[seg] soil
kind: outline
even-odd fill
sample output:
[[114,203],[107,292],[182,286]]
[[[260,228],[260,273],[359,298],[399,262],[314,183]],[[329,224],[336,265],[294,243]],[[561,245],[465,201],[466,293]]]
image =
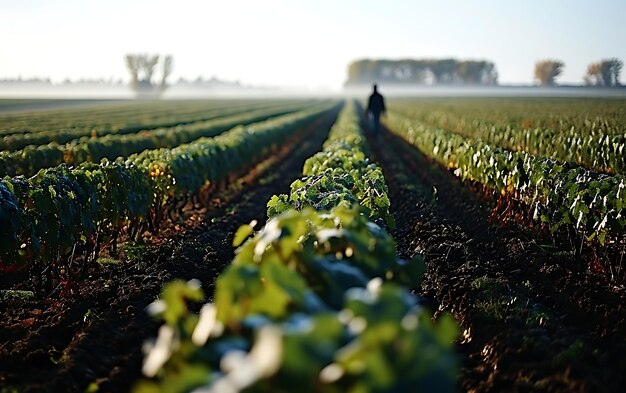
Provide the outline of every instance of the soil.
[[235,255],[231,242],[235,232],[239,226],[257,219],[259,228],[265,223],[266,203],[274,193],[288,193],[291,182],[300,177],[304,161],[320,149],[336,116],[336,112],[315,125],[301,138],[282,148],[226,191],[213,198],[210,204],[187,216],[185,222],[172,223],[149,242],[143,254],[132,262],[128,261],[110,265],[94,266],[87,277],[76,284],[76,293],[72,296],[25,300],[17,299],[0,303],[0,391],[49,392],[75,391],[81,393],[89,387],[100,392],[120,392],[129,391],[133,383],[141,377],[142,343],[156,335],[158,327],[144,310],[158,295],[163,283],[175,278],[199,279],[207,296],[211,296],[215,279]]
[[549,239],[529,235],[525,229],[491,223],[490,215],[497,201],[476,195],[474,186],[461,183],[446,169],[434,163],[398,136],[386,131],[374,138],[370,135],[373,157],[383,168],[397,225],[394,235],[400,256],[408,259],[418,254],[424,254],[427,270],[420,292],[437,315],[443,312],[453,313],[461,325],[462,336],[458,346],[462,364],[459,390],[477,392],[522,391],[581,391],[624,392],[626,387],[626,296],[624,289],[585,269],[584,261],[578,260],[570,253],[548,248]]

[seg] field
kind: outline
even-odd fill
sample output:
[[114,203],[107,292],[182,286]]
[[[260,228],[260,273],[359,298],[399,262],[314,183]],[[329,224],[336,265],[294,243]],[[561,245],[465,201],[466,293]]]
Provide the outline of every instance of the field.
[[337,392],[472,391],[620,392],[626,390],[626,227],[626,100],[615,98],[389,98],[380,134],[373,134],[362,101],[330,99],[60,102],[41,100],[0,100],[0,382],[0,391],[176,392],[287,391]]

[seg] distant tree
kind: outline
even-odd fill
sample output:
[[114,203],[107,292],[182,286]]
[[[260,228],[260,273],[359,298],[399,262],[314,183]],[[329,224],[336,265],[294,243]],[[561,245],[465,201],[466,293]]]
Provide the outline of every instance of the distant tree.
[[595,62],[588,65],[587,72],[584,77],[584,80],[587,85],[604,86],[611,87],[620,85],[620,74],[623,67],[623,62],[616,58],[612,58],[608,59],[604,59],[599,62]]
[[562,73],[564,67],[564,63],[558,60],[541,60],[536,63],[534,72],[535,80],[538,81],[541,86],[551,86],[555,85],[555,81],[556,77]]
[[432,61],[429,67],[433,74],[435,79],[435,84],[448,84],[454,82],[456,70],[458,65],[458,61],[454,59],[443,59],[441,60],[436,60]]
[[485,62],[485,65],[483,69],[483,84],[492,85],[497,85],[498,83],[498,73],[495,64],[492,62]]
[[133,89],[136,90],[138,86],[139,81],[140,61],[140,55],[132,55],[128,54],[130,55],[126,55],[126,65],[129,71],[131,79],[130,84]]
[[595,62],[588,64],[587,71],[583,78],[586,85],[595,86],[600,86],[603,84],[601,68],[601,62]]
[[159,61],[159,55],[155,55],[151,56],[147,55],[141,56],[141,64],[143,71],[144,77],[142,81],[147,86],[144,86],[150,90],[153,86],[153,76],[157,65]]
[[456,69],[456,75],[460,82],[466,84],[474,84],[493,85],[497,84],[497,73],[495,69],[495,65],[491,62],[483,61],[468,60],[459,62]]
[[476,61],[463,61],[457,64],[456,70],[456,74],[461,82],[468,84],[475,84],[479,83],[481,78],[482,66],[480,62]]
[[347,85],[379,83],[400,84],[467,84],[496,85],[498,76],[494,62],[482,60],[468,60],[462,61],[451,59],[406,59],[396,60],[374,59],[366,59],[355,61],[349,64]]
[[161,83],[161,89],[165,89],[167,85],[167,78],[170,76],[173,69],[173,57],[170,55],[168,55],[163,58],[162,72]]
[[[167,88],[167,79],[171,74],[173,67],[173,59],[171,55],[163,56],[162,58],[158,55],[136,54],[128,54],[125,58],[127,67],[130,74],[130,86],[136,92],[141,95],[158,95]],[[155,73],[160,60],[162,64],[162,70],[159,83],[155,81]]]

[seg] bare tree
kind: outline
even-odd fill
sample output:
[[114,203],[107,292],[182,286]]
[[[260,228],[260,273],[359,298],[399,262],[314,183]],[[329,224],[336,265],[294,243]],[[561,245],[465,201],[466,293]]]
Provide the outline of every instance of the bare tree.
[[556,77],[562,73],[564,66],[564,62],[557,60],[552,60],[549,59],[545,60],[541,60],[536,63],[534,72],[535,80],[538,81],[541,86],[552,86],[556,84],[555,81]]
[[601,68],[602,78],[605,86],[619,86],[621,82],[619,81],[621,69],[623,68],[623,62],[616,58],[609,58],[601,61]]
[[130,84],[134,91],[137,88],[139,79],[140,60],[138,56],[129,54],[125,58],[127,67],[129,71],[131,78]]
[[616,58],[611,58],[609,59],[604,59],[599,62],[595,62],[588,65],[587,72],[583,78],[587,85],[604,86],[611,87],[620,85],[620,81],[619,81],[621,69],[623,68],[623,62]]
[[147,81],[152,86],[153,76],[157,65],[159,61],[159,55],[155,55],[151,56],[147,55],[149,56],[145,56],[143,64],[144,72],[144,80]]
[[[140,95],[155,96],[161,93],[167,86],[167,79],[171,73],[173,68],[173,59],[171,55],[163,56],[162,59],[159,55],[137,54],[128,54],[125,59],[131,78],[130,84],[132,89]],[[161,68],[162,72],[159,82],[155,81],[155,76],[160,60],[162,64]]]
[[167,79],[170,75],[173,69],[173,57],[170,55],[168,55],[163,58],[162,68],[161,89],[165,89],[167,85]]

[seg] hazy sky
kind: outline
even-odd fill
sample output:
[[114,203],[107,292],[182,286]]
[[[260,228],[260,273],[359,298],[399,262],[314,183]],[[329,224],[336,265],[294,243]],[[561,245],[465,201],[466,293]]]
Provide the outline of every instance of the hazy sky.
[[346,78],[347,64],[354,59],[366,57],[403,58],[451,57],[494,60],[498,69],[501,83],[532,83],[533,65],[537,59],[550,57],[564,61],[566,66],[560,82],[580,83],[589,62],[608,57],[626,58],[626,0],[521,0],[516,2],[500,0],[333,0],[288,1],[284,0],[175,1],[141,0],[0,0],[0,78],[41,76],[60,81],[65,78],[128,77],[122,56],[130,52],[168,53],[175,57],[173,79],[213,76],[253,84],[339,88]]

